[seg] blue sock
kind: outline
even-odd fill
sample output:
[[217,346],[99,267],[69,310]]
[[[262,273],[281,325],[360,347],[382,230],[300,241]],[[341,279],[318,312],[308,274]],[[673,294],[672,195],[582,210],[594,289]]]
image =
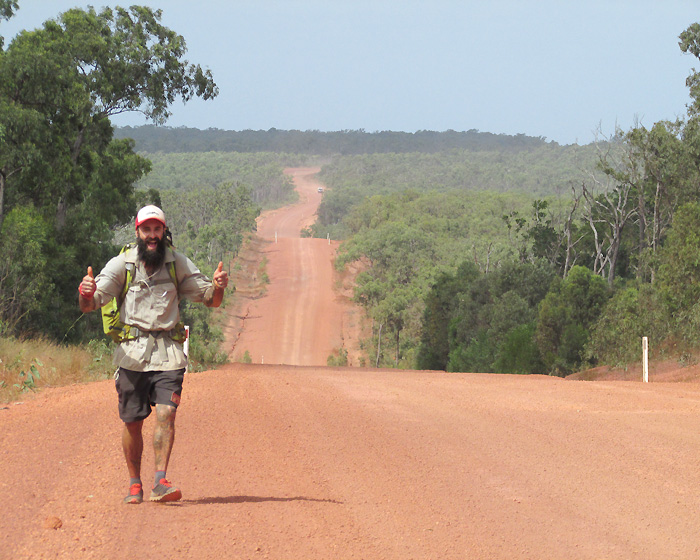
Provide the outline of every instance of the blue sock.
[[166,478],[166,471],[157,471],[155,474],[155,479],[154,486],[157,486],[160,482],[161,479]]
[[130,478],[130,486],[134,484],[142,484],[142,482],[140,478]]

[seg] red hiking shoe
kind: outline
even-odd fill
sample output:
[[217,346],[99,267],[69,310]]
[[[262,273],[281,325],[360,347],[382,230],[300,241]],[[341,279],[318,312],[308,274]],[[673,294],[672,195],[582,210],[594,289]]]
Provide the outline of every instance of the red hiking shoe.
[[180,500],[182,496],[182,494],[180,490],[172,485],[167,479],[163,478],[159,482],[151,491],[150,501],[155,502],[168,502]]
[[128,494],[123,500],[125,504],[139,504],[143,502],[143,493],[142,484],[136,483],[130,486],[129,496]]

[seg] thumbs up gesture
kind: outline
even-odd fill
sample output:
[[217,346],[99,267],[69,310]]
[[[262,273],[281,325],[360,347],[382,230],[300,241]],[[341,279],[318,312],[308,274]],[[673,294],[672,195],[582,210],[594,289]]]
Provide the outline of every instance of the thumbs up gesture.
[[228,285],[228,273],[223,270],[223,262],[219,262],[218,266],[213,276],[213,282],[214,286],[218,289],[225,289]]
[[96,290],[96,283],[94,279],[93,271],[91,265],[87,269],[87,274],[83,278],[79,286],[78,290],[82,297],[86,299],[92,299]]

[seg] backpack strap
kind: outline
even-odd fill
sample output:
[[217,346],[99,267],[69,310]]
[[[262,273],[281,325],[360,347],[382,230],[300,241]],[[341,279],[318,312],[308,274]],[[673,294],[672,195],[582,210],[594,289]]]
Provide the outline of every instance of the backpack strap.
[[[166,359],[165,349],[159,337],[167,336],[178,342],[183,342],[187,337],[184,325],[181,320],[171,331],[159,331],[155,333],[150,331],[142,331],[136,327],[122,324],[118,331],[125,337],[121,340],[138,338],[144,336],[149,338],[147,345],[148,351],[151,351],[154,343],[158,343],[158,348],[162,358]],[[128,244],[121,249],[120,253],[126,253],[125,258],[125,265],[126,273],[124,286],[117,300],[117,311],[121,308],[130,285],[135,276],[136,262],[138,258],[138,254],[136,248],[133,244]],[[178,293],[178,302],[180,299],[179,288],[179,282],[177,276],[175,262],[175,257],[165,263],[171,280],[175,286]],[[156,284],[164,283],[167,281],[157,281]],[[172,251],[172,248],[168,245],[168,249]]]
[[179,285],[175,267],[175,261],[167,262],[167,266],[169,274],[175,286],[178,291],[178,301],[180,298],[179,289]]
[[126,262],[125,265],[126,273],[124,286],[118,299],[118,307],[121,307],[129,287],[135,275],[136,262],[135,259],[137,258],[135,245],[127,244],[121,249],[120,253],[126,253],[125,258]]
[[135,272],[135,264],[127,262],[126,265],[126,278],[125,282],[124,287],[121,293],[121,299],[124,298],[133,279]]
[[[126,275],[126,280],[120,297],[123,299],[127,292],[131,282],[132,282],[135,275],[135,271],[138,255],[136,247],[132,244],[126,244],[119,253],[126,253],[125,259]],[[176,272],[175,263],[174,259],[170,261],[165,262],[171,280],[177,289],[179,284]],[[157,282],[154,284],[163,283],[161,282]],[[173,250],[169,247],[168,247],[171,251]]]

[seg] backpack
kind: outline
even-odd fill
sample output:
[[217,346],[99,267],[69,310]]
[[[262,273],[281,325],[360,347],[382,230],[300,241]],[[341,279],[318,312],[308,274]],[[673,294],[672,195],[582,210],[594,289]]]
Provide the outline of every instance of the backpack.
[[[126,280],[123,288],[119,296],[114,298],[101,308],[103,324],[103,329],[106,335],[110,337],[114,342],[118,343],[136,338],[137,337],[130,333],[131,326],[123,323],[120,318],[120,309],[135,273],[135,267],[134,263],[126,262]],[[169,333],[170,337],[177,342],[183,343],[187,337],[184,324],[181,320]],[[171,261],[166,264],[170,276],[177,289],[178,281],[175,269],[175,262]],[[120,254],[124,253],[135,246],[132,244],[127,244],[121,249]]]

